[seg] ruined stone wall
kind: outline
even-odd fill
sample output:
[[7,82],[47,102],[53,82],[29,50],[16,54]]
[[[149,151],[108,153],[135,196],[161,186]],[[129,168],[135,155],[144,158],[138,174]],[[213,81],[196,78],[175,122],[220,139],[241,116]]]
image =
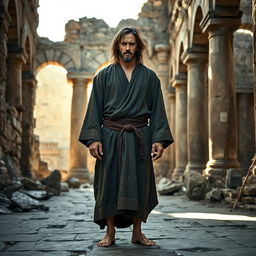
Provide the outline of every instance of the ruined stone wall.
[[10,0],[0,2],[0,93],[0,158],[4,161],[9,173],[10,177],[13,178],[21,175],[30,176],[32,159],[30,146],[33,140],[33,131],[34,123],[33,116],[34,94],[36,83],[34,76],[34,59],[36,44],[36,28],[38,24],[38,15],[37,10],[38,4],[38,0],[31,1],[27,0],[20,1]]

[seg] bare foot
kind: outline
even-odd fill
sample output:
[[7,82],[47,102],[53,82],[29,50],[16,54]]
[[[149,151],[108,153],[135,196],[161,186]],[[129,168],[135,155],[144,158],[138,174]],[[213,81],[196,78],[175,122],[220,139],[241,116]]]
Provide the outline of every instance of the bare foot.
[[153,246],[157,244],[152,240],[148,239],[144,234],[140,233],[133,233],[133,235],[131,241],[133,243],[140,243],[142,245],[149,246]]
[[109,247],[115,243],[115,232],[108,232],[108,230],[105,236],[101,241],[97,242],[97,246],[102,247]]

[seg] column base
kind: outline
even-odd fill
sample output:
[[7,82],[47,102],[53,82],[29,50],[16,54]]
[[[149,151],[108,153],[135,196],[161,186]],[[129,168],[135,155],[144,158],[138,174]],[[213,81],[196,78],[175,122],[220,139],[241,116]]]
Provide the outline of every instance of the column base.
[[184,179],[184,175],[185,167],[178,167],[174,169],[174,173],[173,173],[172,177],[174,180],[182,182]]
[[230,188],[236,187],[233,185],[229,185],[236,183],[238,187],[239,185],[239,181],[238,181],[241,177],[241,171],[239,163],[236,161],[214,160],[210,160],[207,165],[207,168],[203,171],[203,175],[205,175],[207,179],[207,187],[210,188]]
[[73,167],[72,169],[71,167],[69,171],[70,175],[71,176],[77,178],[83,183],[88,182],[90,183],[92,179],[88,169],[86,168],[77,168]]

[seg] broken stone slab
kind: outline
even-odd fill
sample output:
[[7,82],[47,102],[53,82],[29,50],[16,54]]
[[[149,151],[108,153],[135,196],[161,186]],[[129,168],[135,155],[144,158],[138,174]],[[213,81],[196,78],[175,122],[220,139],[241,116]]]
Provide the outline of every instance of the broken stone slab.
[[46,190],[46,187],[38,181],[35,181],[31,179],[25,177],[21,179],[21,181],[25,189],[32,190]]
[[70,177],[67,182],[68,182],[70,188],[79,188],[81,184],[80,180],[79,179],[74,177]]
[[213,189],[207,193],[206,192],[205,199],[208,200],[210,202],[219,202],[223,200],[224,198],[223,192],[222,190],[217,188],[218,189]]
[[49,207],[44,206],[44,204],[38,200],[34,199],[27,195],[21,192],[17,191],[12,194],[11,201],[12,201],[14,205],[18,207],[24,211],[28,211],[33,209],[44,210],[48,211],[49,209]]
[[60,186],[61,186],[60,190],[64,192],[68,192],[69,190],[69,184],[66,182],[61,182]]
[[173,184],[167,184],[163,186],[159,189],[158,190],[159,194],[162,195],[172,195],[176,192],[178,192],[183,188],[181,187],[185,185],[181,183],[175,183]]
[[186,188],[186,194],[189,199],[196,200],[201,200],[205,198],[206,190],[206,177],[201,174],[197,171],[192,171],[192,170],[184,173],[184,180]]
[[46,191],[34,190],[23,190],[19,191],[31,197],[32,198],[39,200],[45,200],[50,198],[51,197]]
[[48,187],[55,195],[59,195],[60,194],[61,186],[61,172],[58,170],[54,170],[50,175],[45,178],[41,179],[41,183]]

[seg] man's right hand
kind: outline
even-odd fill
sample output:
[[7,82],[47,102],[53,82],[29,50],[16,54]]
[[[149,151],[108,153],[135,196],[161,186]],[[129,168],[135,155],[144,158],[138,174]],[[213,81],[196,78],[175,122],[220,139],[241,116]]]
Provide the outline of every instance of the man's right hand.
[[99,160],[102,160],[101,156],[103,155],[102,143],[97,141],[98,142],[94,142],[89,145],[89,150],[91,155],[95,158]]

